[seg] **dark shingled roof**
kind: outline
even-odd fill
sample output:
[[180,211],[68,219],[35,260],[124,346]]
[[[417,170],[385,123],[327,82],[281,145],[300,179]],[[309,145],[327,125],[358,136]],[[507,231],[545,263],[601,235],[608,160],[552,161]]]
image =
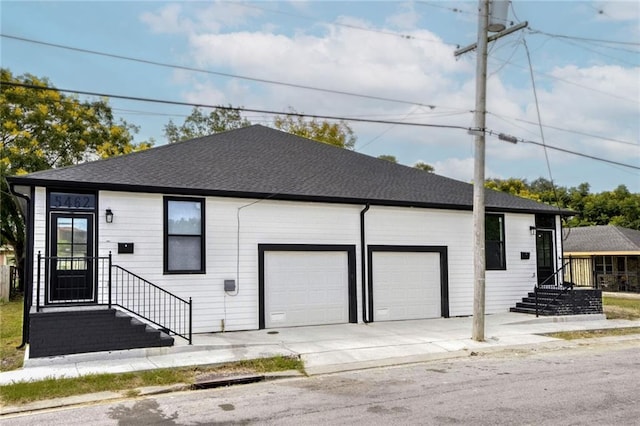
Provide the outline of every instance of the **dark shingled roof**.
[[[81,187],[128,191],[248,197],[358,203],[464,209],[472,209],[472,185],[427,172],[303,138],[260,125],[253,126],[229,131],[187,141],[165,145],[132,154],[10,178],[13,183],[44,186]],[[488,210],[558,213],[571,214],[548,205],[487,189],[485,202]]]
[[563,249],[566,253],[577,252],[603,253],[612,252],[636,252],[640,254],[640,231],[622,227],[607,225],[609,226],[594,226],[565,229],[563,231],[565,238]]

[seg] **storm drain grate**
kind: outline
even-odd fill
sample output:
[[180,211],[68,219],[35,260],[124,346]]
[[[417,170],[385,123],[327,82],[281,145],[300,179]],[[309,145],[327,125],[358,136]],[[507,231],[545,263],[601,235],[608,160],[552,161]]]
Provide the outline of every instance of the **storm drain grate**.
[[234,376],[228,377],[206,378],[196,381],[191,387],[191,389],[196,390],[209,389],[221,387],[226,387],[236,385],[254,383],[264,381],[266,377],[263,375],[249,375],[245,376]]

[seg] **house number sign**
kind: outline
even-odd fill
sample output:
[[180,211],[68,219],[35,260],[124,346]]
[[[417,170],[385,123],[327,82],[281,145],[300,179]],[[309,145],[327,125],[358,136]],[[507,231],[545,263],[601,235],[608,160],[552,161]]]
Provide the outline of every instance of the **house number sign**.
[[66,193],[52,192],[50,195],[50,208],[55,209],[91,210],[95,209],[95,194],[86,194]]

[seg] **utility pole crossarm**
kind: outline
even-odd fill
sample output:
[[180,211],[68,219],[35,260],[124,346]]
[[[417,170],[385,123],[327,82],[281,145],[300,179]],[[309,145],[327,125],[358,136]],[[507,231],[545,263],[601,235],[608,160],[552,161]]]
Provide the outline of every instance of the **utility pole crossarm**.
[[[528,20],[521,23],[513,26],[498,33],[492,35],[488,37],[488,43],[510,34],[521,29],[528,27]],[[476,49],[477,47],[477,42],[467,46],[459,49],[454,52],[454,56],[458,57],[463,54]]]

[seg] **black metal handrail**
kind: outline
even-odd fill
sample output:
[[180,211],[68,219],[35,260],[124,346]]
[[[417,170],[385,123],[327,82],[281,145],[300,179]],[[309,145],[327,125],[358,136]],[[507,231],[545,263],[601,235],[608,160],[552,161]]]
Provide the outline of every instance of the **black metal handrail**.
[[[35,304],[37,313],[45,305],[55,305],[59,306],[69,305],[106,304],[109,289],[108,272],[111,267],[111,256],[101,257],[44,256],[38,251],[36,273]],[[55,289],[50,286],[44,286],[42,282],[51,282],[54,271],[59,277],[64,277],[62,285]],[[91,288],[85,285],[83,280],[89,280],[92,284]]]
[[185,339],[192,344],[192,299],[186,300],[175,295],[123,268],[117,265],[112,265],[110,279],[109,306],[116,305],[160,327],[166,332],[170,332]]
[[[115,306],[157,326],[167,333],[172,333],[192,343],[192,299],[186,300],[168,291],[113,263],[111,253],[106,257],[78,257],[42,256],[39,251],[37,260],[36,283],[36,312],[40,311],[42,305],[70,306],[79,305],[106,305],[110,308]],[[45,288],[45,294],[42,295],[42,281],[50,282],[54,261],[56,272],[65,274],[69,282],[73,282],[74,274],[91,280],[93,285],[90,289],[80,286],[66,285],[55,298],[51,294],[53,290],[50,286]]]
[[[536,317],[538,317],[541,310],[542,312],[557,300],[564,294],[573,289],[572,271],[571,264],[570,260],[566,262],[551,275],[544,280],[540,283],[537,283],[534,289],[535,299],[535,307]],[[564,276],[564,271],[567,266],[569,267],[570,282],[563,281],[562,290],[561,292],[557,293],[555,297],[543,307],[540,310],[539,305],[538,296],[538,292],[541,287],[547,288],[551,287],[558,288],[556,277],[562,272]],[[546,283],[552,279],[554,284],[548,284]]]

